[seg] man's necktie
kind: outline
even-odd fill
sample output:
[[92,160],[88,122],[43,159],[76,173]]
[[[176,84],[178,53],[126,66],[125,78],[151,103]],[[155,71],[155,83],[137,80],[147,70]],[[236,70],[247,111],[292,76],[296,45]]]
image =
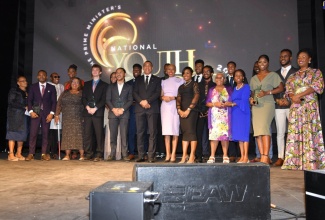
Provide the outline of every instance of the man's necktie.
[[92,88],[94,93],[97,83],[98,82],[93,82],[93,87]]
[[40,85],[42,86],[41,93],[42,97],[43,97],[45,89],[45,86],[44,85]]
[[287,68],[283,69],[282,74],[283,78],[285,78],[287,74],[287,69],[285,69]]
[[197,75],[196,80],[194,81],[199,82],[199,77],[201,76]]
[[145,85],[146,90],[147,89],[149,81],[148,82],[149,78],[148,80],[149,76],[146,76]]
[[233,77],[230,77],[230,84],[232,88],[234,84]]

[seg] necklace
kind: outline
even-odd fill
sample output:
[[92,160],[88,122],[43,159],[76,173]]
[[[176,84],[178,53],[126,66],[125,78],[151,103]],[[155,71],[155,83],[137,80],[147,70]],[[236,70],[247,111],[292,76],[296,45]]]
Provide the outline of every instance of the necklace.
[[192,81],[191,79],[189,82],[185,82],[184,85],[185,86],[189,85]]
[[244,84],[240,84],[242,85],[239,87],[235,86],[237,87],[234,89],[238,90],[242,88]]
[[309,70],[310,67],[306,68],[308,69],[303,70],[299,70],[300,73],[305,72],[308,70]]

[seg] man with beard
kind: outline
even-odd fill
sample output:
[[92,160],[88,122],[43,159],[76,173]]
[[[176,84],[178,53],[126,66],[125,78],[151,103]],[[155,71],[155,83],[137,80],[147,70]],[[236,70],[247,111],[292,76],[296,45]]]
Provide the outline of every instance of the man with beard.
[[208,92],[211,87],[215,87],[216,84],[212,81],[212,76],[214,72],[212,67],[209,65],[207,65],[203,67],[202,76],[203,74],[203,79],[199,84],[200,97],[198,103],[194,109],[195,110],[199,112],[199,116],[197,120],[197,138],[198,142],[196,150],[196,154],[197,162],[202,163],[203,161],[202,157],[204,156],[208,156],[210,155],[209,151],[210,149],[209,144],[202,144],[205,143],[209,143],[208,136],[208,121],[207,119],[208,107],[206,107],[206,97]]
[[202,81],[202,72],[204,65],[204,61],[200,59],[199,59],[195,61],[195,69],[196,75],[192,77],[192,80],[198,83]]
[[[285,103],[283,99],[285,93],[285,89],[284,91],[275,95],[274,94],[275,101],[276,99],[275,112],[275,117],[277,132],[277,139],[278,155],[278,159],[274,164],[274,166],[282,166],[284,160],[285,144],[285,134],[287,125],[287,121],[289,114],[289,106],[290,108],[289,101]],[[285,86],[288,77],[299,70],[291,66],[292,55],[292,51],[289,49],[283,49],[280,53],[280,59],[279,59],[281,67],[280,69],[275,72],[280,76],[281,80]]]

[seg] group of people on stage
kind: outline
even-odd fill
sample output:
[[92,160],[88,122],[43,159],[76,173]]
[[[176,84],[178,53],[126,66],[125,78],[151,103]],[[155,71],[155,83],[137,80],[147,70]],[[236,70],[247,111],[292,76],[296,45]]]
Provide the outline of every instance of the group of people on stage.
[[[236,68],[236,62],[230,61],[227,65],[228,73],[214,71],[211,65],[205,65],[202,59],[195,60],[195,71],[190,67],[185,67],[182,71],[182,77],[177,77],[175,65],[167,63],[164,67],[165,73],[163,79],[152,74],[153,66],[152,61],[145,61],[143,65],[135,64],[133,68],[133,79],[125,83],[126,72],[123,67],[119,67],[111,75],[110,85],[101,79],[102,67],[97,64],[92,65],[91,70],[92,80],[85,82],[76,76],[78,67],[73,64],[68,68],[69,81],[63,85],[59,83],[59,74],[51,73],[51,82],[47,82],[47,72],[41,69],[37,76],[38,82],[31,85],[27,92],[27,79],[23,76],[17,77],[17,88],[10,89],[8,103],[7,138],[9,142],[8,161],[25,160],[30,161],[34,159],[37,138],[40,128],[42,135],[42,160],[50,160],[51,156],[57,158],[57,147],[58,129],[62,128],[61,150],[65,151],[64,161],[76,157],[75,151],[79,151],[79,160],[101,161],[108,147],[108,155],[104,158],[109,161],[120,159],[127,161],[133,159],[137,162],[154,162],[157,146],[158,130],[164,137],[166,153],[165,162],[176,162],[176,152],[179,136],[182,136],[182,157],[179,163],[188,163],[203,162],[203,158],[208,155],[207,163],[215,163],[218,144],[221,143],[223,155],[222,160],[224,164],[232,161],[229,155],[239,147],[240,157],[236,163],[249,163],[248,153],[250,130],[252,124],[257,150],[255,160],[270,165],[271,131],[271,122],[275,117],[277,132],[278,160],[273,164],[284,169],[308,170],[325,168],[325,154],[317,94],[323,93],[324,83],[321,71],[310,67],[312,55],[309,49],[302,49],[297,54],[298,70],[292,66],[292,51],[284,48],[280,53],[280,69],[275,72],[269,71],[269,56],[260,55],[254,66],[253,75],[249,84],[245,72],[241,69]],[[29,155],[25,158],[22,154],[23,143],[26,139],[29,132]],[[105,132],[103,128],[105,114],[108,119]],[[134,158],[135,152],[135,135],[138,157]],[[17,144],[16,154],[14,154],[15,141]]]

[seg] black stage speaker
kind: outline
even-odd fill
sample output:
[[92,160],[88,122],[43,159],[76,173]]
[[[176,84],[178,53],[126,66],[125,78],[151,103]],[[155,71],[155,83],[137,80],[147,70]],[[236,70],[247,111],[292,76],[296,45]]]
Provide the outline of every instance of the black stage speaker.
[[324,212],[325,204],[325,170],[314,170],[312,171],[304,171],[305,183],[305,195],[306,215],[306,219],[313,220],[319,220],[317,219],[323,220],[325,215],[325,210]]
[[113,182],[108,182],[98,187],[91,191],[89,195],[90,199],[90,220],[129,220],[133,219],[140,220],[149,220],[153,219],[153,204],[150,200],[152,199],[151,193],[153,184],[152,182],[115,182],[111,181]]
[[242,220],[247,219],[251,220],[256,219],[271,219],[270,196],[270,167],[261,163],[243,164],[235,164],[158,164],[154,165],[148,164],[135,164],[133,172],[133,180],[138,181],[149,181],[153,182],[153,190],[160,193],[158,201],[162,204],[159,210],[155,209],[155,219],[162,220],[187,220],[191,219],[196,220],[235,219]]

